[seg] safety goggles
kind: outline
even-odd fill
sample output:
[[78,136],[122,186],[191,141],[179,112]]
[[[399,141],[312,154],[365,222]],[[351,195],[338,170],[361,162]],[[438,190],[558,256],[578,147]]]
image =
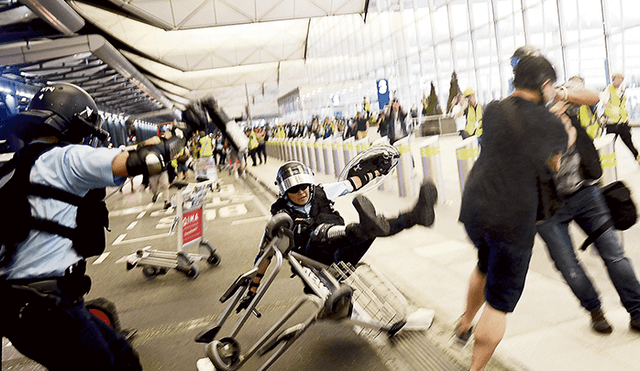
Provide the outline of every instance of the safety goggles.
[[287,192],[287,193],[291,193],[293,194],[297,193],[302,190],[305,191],[309,188],[309,184],[299,184],[288,189]]

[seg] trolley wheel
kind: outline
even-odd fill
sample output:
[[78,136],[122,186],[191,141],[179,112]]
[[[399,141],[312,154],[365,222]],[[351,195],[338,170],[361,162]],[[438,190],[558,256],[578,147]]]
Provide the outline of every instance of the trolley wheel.
[[150,266],[143,266],[142,271],[143,275],[148,279],[153,279],[157,277],[157,276],[161,274],[160,269]]
[[85,307],[94,315],[103,322],[112,328],[117,332],[121,332],[121,327],[117,313],[115,304],[112,302],[104,298],[96,298],[85,303]]
[[214,365],[217,370],[226,370],[238,362],[240,357],[240,344],[234,338],[226,337],[219,340],[215,340],[207,345],[206,350],[207,355]]
[[189,270],[185,272],[185,274],[188,278],[193,279],[197,278],[199,274],[200,270],[198,265],[194,264],[192,264],[190,269]]
[[207,263],[212,266],[218,266],[220,263],[221,259],[219,255],[215,253],[212,253],[207,259]]

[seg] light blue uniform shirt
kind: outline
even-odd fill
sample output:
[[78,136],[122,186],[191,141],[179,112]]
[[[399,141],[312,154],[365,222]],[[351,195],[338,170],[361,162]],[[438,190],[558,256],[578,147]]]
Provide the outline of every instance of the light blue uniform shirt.
[[[122,177],[114,177],[111,166],[114,159],[121,151],[120,149],[94,148],[84,145],[70,145],[63,147],[56,147],[41,155],[35,163],[30,172],[30,183],[49,185],[82,197],[91,189],[120,185],[127,179]],[[26,240],[19,245],[12,261],[8,266],[0,270],[0,274],[8,273],[8,279],[30,279],[62,276],[68,267],[83,259],[73,248],[71,240],[55,234],[32,230]],[[76,226],[76,217],[77,207],[57,200],[29,197],[32,215],[45,219],[54,221],[62,225],[73,228]]]

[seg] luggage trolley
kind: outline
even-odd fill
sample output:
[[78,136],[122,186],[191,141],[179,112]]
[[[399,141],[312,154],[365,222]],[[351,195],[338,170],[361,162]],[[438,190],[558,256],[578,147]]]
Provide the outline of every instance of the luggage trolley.
[[[368,265],[353,266],[343,263],[327,266],[291,251],[293,243],[292,220],[286,213],[274,215],[266,226],[261,245],[261,253],[252,269],[238,277],[220,298],[223,303],[231,300],[214,326],[197,334],[195,342],[207,343],[205,351],[208,357],[198,361],[198,370],[211,369],[211,363],[217,371],[238,370],[255,352],[262,356],[273,351],[269,358],[260,366],[259,370],[267,370],[309,326],[318,320],[330,320],[345,321],[362,329],[367,329],[376,336],[382,333],[393,336],[406,325],[407,300],[387,281]],[[250,315],[261,316],[256,307],[280,271],[285,258],[294,274],[304,281],[305,292],[245,353],[236,339]],[[238,307],[250,284],[256,276],[265,274],[264,264],[274,260],[275,265],[262,281],[257,292],[231,330],[220,338],[218,334],[233,311]],[[315,311],[302,322],[283,329],[288,320],[308,302],[315,307]]]
[[[208,242],[203,240],[204,224],[204,212],[205,196],[217,183],[216,179],[199,183],[175,182],[170,186],[179,188],[175,198],[176,215],[169,232],[170,235],[177,225],[177,252],[155,250],[149,246],[135,252],[123,258],[127,266],[127,271],[140,266],[143,274],[147,279],[152,279],[159,275],[166,274],[169,269],[175,269],[183,273],[188,277],[194,279],[199,275],[199,267],[194,263],[205,259],[210,266],[217,266],[221,260],[215,249]],[[185,253],[184,249],[197,244],[200,249],[199,253]]]

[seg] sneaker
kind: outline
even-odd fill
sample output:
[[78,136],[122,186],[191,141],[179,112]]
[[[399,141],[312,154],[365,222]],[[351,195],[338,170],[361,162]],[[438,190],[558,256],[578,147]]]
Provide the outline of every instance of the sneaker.
[[381,236],[387,236],[390,232],[390,227],[388,222],[385,217],[376,215],[375,208],[369,199],[362,195],[358,195],[353,199],[352,203],[359,214],[360,224],[369,238],[373,238]]
[[157,201],[158,195],[156,194],[154,194],[152,198],[152,202],[155,203]]
[[424,226],[432,226],[435,220],[435,213],[434,206],[437,200],[438,195],[436,186],[431,181],[427,181],[421,186],[418,200],[411,213],[413,218],[417,224]]
[[630,323],[630,329],[633,331],[640,332],[640,320],[631,320]]
[[[611,334],[613,330],[612,326],[608,322],[604,316],[603,310],[599,309],[591,312],[591,325],[593,330],[599,333],[604,334]],[[640,322],[637,322],[638,326],[638,330],[640,331]]]
[[473,326],[470,327],[466,332],[462,333],[460,332],[459,328],[459,324],[457,324],[454,329],[455,335],[456,340],[462,345],[466,345],[470,338],[473,333]]
[[166,210],[170,208],[171,207],[171,203],[167,201],[165,201],[164,204],[164,209]]

